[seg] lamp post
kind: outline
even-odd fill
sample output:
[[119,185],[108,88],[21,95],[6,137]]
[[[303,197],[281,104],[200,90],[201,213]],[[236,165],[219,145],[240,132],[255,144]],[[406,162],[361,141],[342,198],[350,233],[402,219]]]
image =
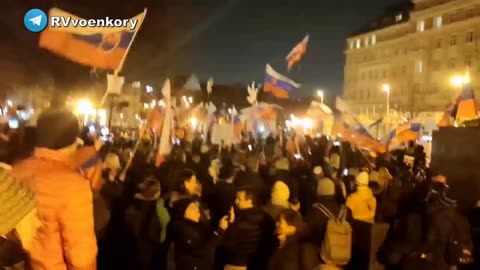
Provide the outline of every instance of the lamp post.
[[383,84],[382,86],[382,90],[386,93],[387,97],[386,106],[386,113],[387,117],[389,116],[390,112],[390,98],[391,86],[388,84]]
[[317,97],[319,97],[321,101],[322,105],[324,102],[324,91],[322,90],[317,90]]

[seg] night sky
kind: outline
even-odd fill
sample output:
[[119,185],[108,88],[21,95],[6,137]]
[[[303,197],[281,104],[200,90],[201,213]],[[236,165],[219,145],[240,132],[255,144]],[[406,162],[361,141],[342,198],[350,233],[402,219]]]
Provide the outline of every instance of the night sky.
[[[310,95],[315,88],[323,88],[333,95],[342,92],[345,38],[372,19],[382,14],[385,8],[399,0],[342,0],[332,1],[310,0],[119,0],[112,1],[91,0],[43,0],[4,0],[6,6],[1,12],[0,26],[5,29],[8,36],[0,41],[0,49],[8,51],[9,58],[0,60],[0,68],[15,64],[22,71],[34,69],[38,65],[42,66],[42,72],[52,74],[59,83],[91,80],[88,69],[66,61],[37,48],[38,35],[30,33],[23,27],[23,15],[29,8],[40,8],[46,10],[52,6],[56,6],[85,18],[100,18],[108,15],[123,18],[131,17],[142,11],[143,7],[149,8],[147,18],[127,60],[124,72],[128,80],[139,80],[156,83],[166,76],[183,75],[194,73],[203,81],[212,75],[217,83],[247,83],[253,80],[261,82],[263,77],[265,64],[270,63],[277,71],[286,73],[286,64],[284,59],[289,50],[307,34],[311,34],[307,56],[287,75],[304,85],[299,94]],[[0,83],[5,85],[6,76],[0,75]]]

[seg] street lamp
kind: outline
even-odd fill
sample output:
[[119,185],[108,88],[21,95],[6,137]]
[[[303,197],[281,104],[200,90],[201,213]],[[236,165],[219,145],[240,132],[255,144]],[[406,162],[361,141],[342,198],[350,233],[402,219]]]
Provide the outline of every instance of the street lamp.
[[452,76],[451,80],[451,84],[455,87],[460,88],[464,86],[464,85],[469,83],[470,81],[470,77],[467,73],[465,76],[460,76],[458,75]]
[[387,95],[387,101],[386,105],[387,115],[388,117],[390,113],[390,98],[391,86],[388,84],[384,84],[382,85],[382,89]]
[[321,100],[322,105],[324,102],[324,91],[322,90],[317,90],[317,98],[318,96]]

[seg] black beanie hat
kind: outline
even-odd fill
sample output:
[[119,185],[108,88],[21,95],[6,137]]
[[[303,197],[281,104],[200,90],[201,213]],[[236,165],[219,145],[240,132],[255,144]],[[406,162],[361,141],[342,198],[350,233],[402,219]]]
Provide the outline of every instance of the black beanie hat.
[[76,116],[68,110],[63,108],[52,108],[48,109],[40,115],[37,121],[36,136],[36,147],[46,148],[56,150],[72,145],[76,140],[80,132],[79,122]]

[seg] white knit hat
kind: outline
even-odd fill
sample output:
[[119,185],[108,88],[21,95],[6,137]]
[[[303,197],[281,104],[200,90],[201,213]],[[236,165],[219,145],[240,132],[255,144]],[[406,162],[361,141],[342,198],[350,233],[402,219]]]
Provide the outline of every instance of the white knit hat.
[[356,185],[361,186],[368,186],[369,184],[369,174],[366,172],[361,172],[356,176],[356,180],[355,181]]
[[324,196],[335,195],[335,185],[333,181],[331,179],[327,178],[323,178],[318,182],[316,192],[318,196]]

